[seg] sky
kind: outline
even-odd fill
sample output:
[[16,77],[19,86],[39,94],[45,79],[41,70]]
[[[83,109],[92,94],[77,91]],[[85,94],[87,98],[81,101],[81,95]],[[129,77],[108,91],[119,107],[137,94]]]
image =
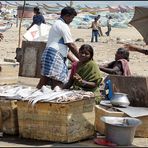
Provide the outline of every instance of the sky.
[[[136,6],[143,6],[147,5],[148,7],[148,1],[96,1],[98,0],[94,1],[93,0],[89,1],[84,0],[82,1],[73,1],[74,4],[85,5],[85,4],[89,6],[93,6],[100,5],[102,6],[107,5],[113,5],[111,6],[117,5],[121,5]],[[62,3],[67,3],[71,1],[69,1],[56,1]],[[56,2],[52,1],[45,1],[48,3],[53,3],[53,4]],[[43,2],[42,0],[41,2]]]
[[[85,0],[77,1],[74,0],[73,2],[75,5],[79,5],[84,6],[86,4],[88,6],[98,6],[103,7],[107,5],[114,6],[120,5],[123,6],[121,5],[125,6],[123,5],[132,6],[148,6],[148,1],[97,1],[99,0],[92,1],[94,0],[89,1]],[[71,1],[26,1],[26,3],[31,3],[31,4],[35,3],[36,5],[36,2],[39,3],[45,3],[54,5],[54,4],[58,3],[63,4],[67,3],[68,5],[70,2]],[[9,1],[9,2],[13,3],[17,2],[15,1]],[[19,3],[23,3],[23,1],[17,1]],[[4,2],[3,0],[2,2]]]

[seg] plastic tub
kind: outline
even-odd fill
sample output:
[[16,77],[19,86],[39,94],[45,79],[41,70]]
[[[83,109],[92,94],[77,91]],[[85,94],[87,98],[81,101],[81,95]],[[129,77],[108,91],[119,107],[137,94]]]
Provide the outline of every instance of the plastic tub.
[[104,116],[100,118],[102,119],[101,120],[105,123],[105,131],[106,139],[121,146],[128,146],[132,144],[134,137],[137,126],[138,126],[142,123],[139,119],[127,117],[117,117]]

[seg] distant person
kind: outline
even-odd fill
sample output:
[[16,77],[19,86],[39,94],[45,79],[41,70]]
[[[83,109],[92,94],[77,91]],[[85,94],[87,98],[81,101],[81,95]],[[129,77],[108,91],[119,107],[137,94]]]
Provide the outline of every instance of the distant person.
[[113,61],[107,64],[100,66],[99,65],[100,70],[106,73],[110,74],[119,75],[130,76],[131,74],[130,69],[128,64],[129,58],[129,54],[128,50],[127,50],[124,48],[119,48],[116,52],[115,57],[115,61]]
[[[4,37],[2,33],[0,33],[0,41],[3,40]],[[1,70],[1,65],[0,67],[0,72]]]
[[34,11],[33,9],[34,13],[33,20],[32,24],[26,29],[28,30],[35,24],[39,26],[40,25],[42,24],[40,23],[44,23],[45,25],[45,20],[38,7],[34,7]]
[[90,45],[86,44],[84,44],[80,47],[79,52],[79,61],[77,62],[73,62],[71,72],[69,82],[65,84],[63,88],[68,89],[72,87],[74,88],[72,89],[80,90],[91,91],[95,93],[96,97],[96,101],[99,102],[100,102],[100,95],[99,86],[102,80],[101,76],[100,71],[97,65],[93,59],[93,55],[94,55],[93,49]]
[[91,27],[88,28],[92,28],[92,33],[91,42],[93,42],[95,37],[95,43],[96,42],[98,42],[98,36],[100,36],[99,30],[100,24],[98,23],[99,17],[95,17],[93,22],[92,23]]
[[148,55],[148,49],[144,49],[133,45],[127,44],[126,43],[125,48],[126,48],[130,51],[134,51],[145,54],[146,55]]
[[108,36],[110,36],[111,28],[111,21],[112,17],[110,15],[109,18],[107,20],[107,32],[105,34]]
[[67,58],[72,62],[74,62],[75,61],[72,55],[67,51],[71,51],[78,59],[78,50],[76,46],[73,41],[69,26],[69,25],[73,20],[77,13],[74,8],[68,7],[66,7],[61,10],[61,15],[59,19],[55,21],[55,22],[52,26],[49,32],[48,39],[45,50],[43,52],[41,60],[41,77],[37,87],[39,89],[44,85],[49,85],[51,86],[51,89],[53,89],[57,86],[61,88],[62,88],[64,84],[68,81],[68,68],[66,62]]
[[104,36],[103,35],[101,27],[100,17],[102,16],[98,15],[97,18],[98,16],[98,20],[99,26],[98,27],[100,35],[100,36]]
[[2,33],[0,33],[0,41],[3,40],[4,37]]

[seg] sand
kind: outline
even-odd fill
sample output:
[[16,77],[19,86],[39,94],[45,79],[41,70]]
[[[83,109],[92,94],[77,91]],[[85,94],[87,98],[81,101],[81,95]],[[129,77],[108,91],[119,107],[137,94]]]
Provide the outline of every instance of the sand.
[[[98,64],[102,64],[106,62],[110,62],[110,61],[114,60],[115,53],[117,49],[118,48],[123,46],[123,44],[119,44],[116,39],[119,38],[121,39],[120,42],[133,42],[136,44],[143,44],[143,42],[136,41],[138,40],[142,40],[142,38],[138,31],[133,27],[128,28],[124,29],[118,28],[113,28],[111,34],[110,38],[105,36],[99,38],[99,42],[95,43],[96,42],[92,43],[90,42],[91,34],[91,29],[71,29],[72,34],[74,40],[78,38],[83,38],[85,42],[76,42],[76,44],[79,48],[82,44],[86,43],[92,45],[94,49],[95,54],[94,55],[94,59]],[[14,25],[13,24],[12,28],[3,33],[4,37],[4,38],[0,43],[0,61],[4,59],[5,58],[10,59],[14,59],[15,55],[15,51],[18,46],[18,31],[19,29]],[[148,63],[148,56],[145,55],[140,53],[134,52],[130,52],[130,61],[129,63],[131,70],[134,75],[147,76],[148,76],[148,71],[147,67]],[[133,144],[137,146],[147,146],[147,139],[145,138],[135,138]],[[22,83],[26,84],[35,85],[38,83],[38,80],[30,78],[21,78],[21,80],[19,76],[19,81],[20,79]],[[85,141],[81,144],[84,145],[90,145],[90,142],[93,142],[91,141]],[[22,31],[21,35],[25,34],[26,28],[22,27],[21,31]],[[101,29],[103,30],[103,33],[108,29],[105,27]],[[8,142],[4,143],[2,140],[2,145],[8,145]],[[11,145],[15,144],[14,143],[11,139]],[[102,74],[104,75],[103,71]]]
[[[85,42],[75,42],[78,47],[85,43],[93,46],[95,54],[94,55],[94,60],[100,65],[106,62],[110,62],[110,61],[114,60],[115,53],[117,49],[118,48],[123,46],[124,45],[119,42],[131,42],[135,44],[145,45],[143,41],[141,41],[142,37],[138,31],[133,27],[128,27],[130,28],[112,28],[111,35],[110,37],[104,36],[99,38],[99,42],[95,42],[91,43],[90,41],[91,35],[91,29],[75,29],[71,28],[72,35],[74,40],[78,38],[83,38]],[[15,26],[15,23],[10,29],[3,33],[4,37],[4,38],[0,43],[0,60],[2,60],[5,58],[10,59],[14,59],[15,55],[15,51],[18,46],[18,34],[19,28]],[[131,70],[134,75],[147,76],[148,76],[148,68],[147,70],[148,59],[146,55],[140,53],[134,52],[130,52],[130,59],[129,63]],[[26,28],[22,27],[21,30],[21,40],[23,35],[26,31]],[[102,29],[103,33],[108,29],[104,26]],[[117,39],[119,40],[117,43]],[[103,71],[102,74],[104,75]]]

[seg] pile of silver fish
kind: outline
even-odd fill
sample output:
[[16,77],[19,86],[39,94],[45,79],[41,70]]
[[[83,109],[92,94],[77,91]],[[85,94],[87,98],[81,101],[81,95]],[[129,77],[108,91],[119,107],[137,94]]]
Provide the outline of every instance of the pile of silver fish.
[[3,97],[3,98],[5,97],[6,99],[27,101],[34,106],[37,102],[54,102],[58,103],[74,101],[79,100],[85,99],[92,98],[94,97],[94,93],[88,91],[76,90],[62,90],[57,87],[53,90],[49,87],[51,86],[44,86],[40,89],[38,89],[28,86],[30,87],[18,85],[11,86],[7,85],[8,86],[0,86],[0,98]]

